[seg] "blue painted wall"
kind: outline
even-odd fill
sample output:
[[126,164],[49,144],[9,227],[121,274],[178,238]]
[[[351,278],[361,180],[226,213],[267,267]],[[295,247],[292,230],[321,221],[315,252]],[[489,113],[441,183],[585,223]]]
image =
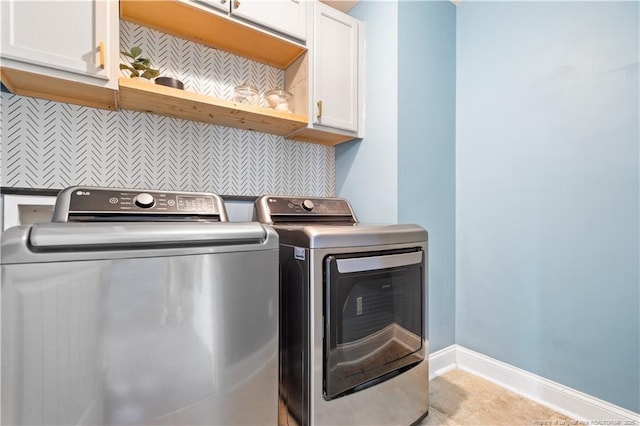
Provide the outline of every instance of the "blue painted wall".
[[[640,410],[640,183],[639,30],[639,2],[462,2],[455,11],[449,2],[379,2],[364,0],[351,13],[366,23],[367,62],[366,139],[336,147],[337,194],[351,199],[363,222],[417,222],[430,230],[431,249],[429,333],[433,351],[454,342],[636,412]],[[382,187],[398,207],[381,210],[378,198]]]
[[455,343],[455,82],[456,69],[455,52],[456,30],[456,8],[450,1],[400,1],[398,10],[398,222],[403,223],[417,223],[429,231],[429,278],[428,329],[431,352],[436,351]]
[[[397,211],[398,154],[397,145],[397,86],[398,78],[397,51],[398,39],[397,24],[398,6],[396,2],[384,2],[363,0],[349,14],[365,22],[365,67],[366,71],[365,104],[365,138],[361,141],[354,141],[338,145],[335,150],[336,160],[336,194],[349,200],[361,222],[376,223],[397,223]],[[379,202],[384,193],[384,203]]]
[[463,1],[457,8],[457,143],[456,340],[458,344],[634,411],[640,412],[640,304],[639,85],[639,2],[472,2]]
[[[336,194],[350,200],[360,220],[371,223],[416,223],[429,230],[429,272],[428,335],[432,352],[455,343],[455,277],[455,6],[449,1],[416,2],[412,1],[362,1],[349,13],[366,24],[366,127],[364,140],[338,145],[336,149]],[[384,203],[380,202],[382,194],[385,198]]]

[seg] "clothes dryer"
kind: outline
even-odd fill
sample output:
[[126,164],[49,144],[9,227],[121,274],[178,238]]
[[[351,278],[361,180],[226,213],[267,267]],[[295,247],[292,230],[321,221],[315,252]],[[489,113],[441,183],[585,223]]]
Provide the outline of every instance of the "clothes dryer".
[[428,343],[427,336],[427,231],[416,225],[367,225],[359,223],[348,201],[340,198],[297,197],[266,195],[256,200],[255,211],[257,221],[274,226],[280,237],[281,278],[280,283],[280,424],[317,425],[407,425],[418,422],[427,415],[429,406]]

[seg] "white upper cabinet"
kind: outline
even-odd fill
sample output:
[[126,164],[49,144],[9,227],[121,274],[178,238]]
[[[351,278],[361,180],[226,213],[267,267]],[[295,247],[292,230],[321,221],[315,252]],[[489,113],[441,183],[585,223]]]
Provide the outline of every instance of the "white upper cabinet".
[[[60,81],[50,79],[63,79],[62,86],[51,90],[61,92],[53,95],[52,99],[72,102],[76,96],[82,97],[81,88],[74,88],[72,83],[81,83],[116,90],[119,59],[119,21],[117,0],[62,0],[58,1],[2,0],[0,4],[1,36],[0,52],[2,59],[2,80],[9,89],[18,93],[32,94],[47,90],[46,86]],[[27,83],[34,75],[45,78],[35,82]]]
[[307,39],[306,14],[307,0],[193,0],[200,3],[208,5],[214,8],[237,17],[302,41]]
[[243,18],[261,25],[278,31],[304,41],[306,38],[306,8],[307,4],[306,0],[231,0],[232,13]]
[[317,1],[309,2],[308,24],[310,30],[307,42],[308,52],[296,60],[285,72],[285,88],[294,94],[296,112],[308,116],[308,127],[286,137],[289,139],[334,145],[354,139],[364,137],[364,55],[364,23],[338,10]]
[[322,3],[315,3],[313,46],[310,50],[313,56],[311,77],[312,83],[312,94],[311,99],[314,104],[310,106],[314,113],[312,117],[313,123],[351,132],[357,133],[359,129],[360,96],[361,89],[360,85],[362,69],[361,56],[363,31],[361,22],[352,17]]
[[108,69],[105,62],[106,58],[103,50],[101,61],[100,45],[104,50],[109,41],[106,23],[96,18],[104,16],[104,11],[107,7],[107,3],[92,1],[46,1],[2,0],[2,57],[4,58],[57,69],[109,81]]

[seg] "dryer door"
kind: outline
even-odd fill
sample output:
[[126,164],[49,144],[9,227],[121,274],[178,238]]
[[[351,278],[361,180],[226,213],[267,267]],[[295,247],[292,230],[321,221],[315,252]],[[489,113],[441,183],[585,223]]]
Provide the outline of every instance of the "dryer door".
[[420,247],[400,250],[329,256],[325,258],[325,303],[324,382],[323,397],[328,400],[354,392],[391,378],[423,360],[425,355],[423,344],[424,334],[424,254]]

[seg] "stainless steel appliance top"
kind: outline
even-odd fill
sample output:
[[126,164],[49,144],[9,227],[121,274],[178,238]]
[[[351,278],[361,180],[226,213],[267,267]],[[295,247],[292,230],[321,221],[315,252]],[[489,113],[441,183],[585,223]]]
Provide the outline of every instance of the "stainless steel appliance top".
[[281,244],[285,244],[313,249],[320,248],[361,247],[426,242],[428,237],[427,230],[415,224],[391,224],[387,225],[381,224],[377,225],[361,224],[357,223],[350,226],[341,226],[317,224],[297,225],[271,225],[278,233]]
[[58,195],[53,213],[52,222],[123,222],[127,221],[180,222],[227,222],[228,218],[222,198],[217,195],[208,193],[180,192],[173,191],[145,190],[75,186],[63,190]]
[[255,219],[263,223],[272,225],[279,234],[281,244],[310,248],[359,247],[426,242],[428,237],[427,232],[424,228],[414,224],[363,224],[359,223],[348,201],[342,198],[312,198],[268,195],[257,198],[255,205]]

